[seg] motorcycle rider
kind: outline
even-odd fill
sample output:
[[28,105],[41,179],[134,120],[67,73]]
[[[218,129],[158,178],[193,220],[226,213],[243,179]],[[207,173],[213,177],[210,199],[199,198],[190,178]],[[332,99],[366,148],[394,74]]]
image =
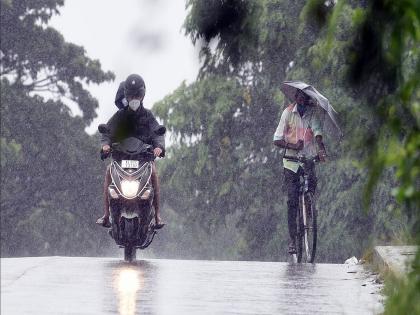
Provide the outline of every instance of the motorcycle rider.
[[[275,132],[272,144],[285,149],[288,156],[296,156],[299,151],[308,157],[313,156],[317,153],[316,144],[318,148],[318,155],[321,161],[325,161],[326,153],[325,146],[322,139],[322,134],[321,125],[312,98],[302,91],[298,89],[295,95],[296,102],[289,105],[283,112],[278,126]],[[287,204],[288,208],[288,224],[289,234],[288,251],[291,255],[296,253],[296,245],[297,227],[296,220],[299,204],[299,179],[303,172],[302,166],[297,162],[283,159],[284,175],[288,198]],[[314,164],[308,172],[308,180],[309,190],[314,194],[317,183]]]
[[[128,137],[133,136],[138,138],[144,142],[153,146],[153,152],[156,157],[163,157],[165,153],[165,142],[164,135],[157,134],[156,131],[164,127],[159,124],[153,114],[148,110],[143,107],[143,101],[145,94],[145,83],[141,76],[134,74],[130,74],[122,84],[127,105],[119,109],[111,118],[107,124],[111,134],[102,134],[101,140],[103,153],[109,153],[111,149],[110,145],[114,142],[119,142]],[[160,197],[160,186],[155,164],[153,162],[151,179],[154,190],[154,194],[153,205],[155,209],[155,229],[161,229],[164,225],[160,217],[160,207],[159,203]],[[109,205],[108,187],[111,183],[110,166],[108,166],[106,172],[104,183],[104,215],[97,220],[96,223],[105,227],[110,227],[109,216],[110,216]]]

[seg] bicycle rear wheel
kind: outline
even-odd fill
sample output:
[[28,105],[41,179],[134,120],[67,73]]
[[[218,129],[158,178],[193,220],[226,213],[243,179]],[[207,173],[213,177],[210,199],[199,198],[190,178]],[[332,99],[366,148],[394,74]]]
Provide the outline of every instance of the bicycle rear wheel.
[[316,254],[317,240],[317,212],[314,197],[312,193],[307,193],[303,195],[304,208],[302,205],[302,248],[302,252],[303,256],[302,258],[304,262],[313,263],[315,259]]

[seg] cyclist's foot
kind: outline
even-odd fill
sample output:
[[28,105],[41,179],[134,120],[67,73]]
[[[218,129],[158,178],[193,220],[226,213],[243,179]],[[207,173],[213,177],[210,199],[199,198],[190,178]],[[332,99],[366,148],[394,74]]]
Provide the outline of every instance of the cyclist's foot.
[[297,252],[296,247],[296,243],[295,241],[290,239],[289,242],[288,249],[288,253],[291,254],[296,254]]

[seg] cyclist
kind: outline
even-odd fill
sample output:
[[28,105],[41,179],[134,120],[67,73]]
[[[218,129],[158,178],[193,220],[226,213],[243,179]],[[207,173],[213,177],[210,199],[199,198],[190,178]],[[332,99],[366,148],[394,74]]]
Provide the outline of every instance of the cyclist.
[[[273,140],[274,145],[285,149],[287,156],[296,156],[299,152],[308,157],[318,154],[320,161],[325,161],[326,151],[322,138],[321,123],[317,109],[316,104],[313,99],[301,90],[297,90],[295,97],[295,102],[289,105],[283,112],[278,126],[275,132]],[[297,227],[296,220],[299,204],[299,180],[303,173],[303,168],[299,162],[283,159],[285,186],[287,190],[288,223],[289,235],[288,250],[289,254],[296,254],[296,245]],[[315,193],[317,182],[314,164],[308,171],[309,192]]]

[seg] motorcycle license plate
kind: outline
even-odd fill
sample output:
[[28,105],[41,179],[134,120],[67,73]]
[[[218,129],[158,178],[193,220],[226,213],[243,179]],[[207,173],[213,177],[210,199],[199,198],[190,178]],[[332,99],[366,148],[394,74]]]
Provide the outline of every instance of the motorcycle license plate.
[[139,161],[135,160],[122,160],[121,163],[121,167],[124,168],[139,168]]

